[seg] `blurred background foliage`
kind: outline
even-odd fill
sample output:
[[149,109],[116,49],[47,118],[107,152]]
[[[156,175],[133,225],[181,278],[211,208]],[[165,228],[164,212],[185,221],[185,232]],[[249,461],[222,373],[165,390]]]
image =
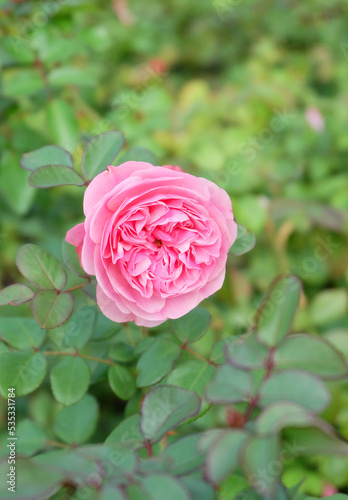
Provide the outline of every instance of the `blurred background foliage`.
[[[1,119],[0,156],[0,288],[17,281],[19,277],[14,261],[17,250],[25,242],[39,243],[58,256],[66,230],[82,218],[82,189],[71,187],[35,190],[27,185],[28,173],[18,165],[22,154],[48,144],[58,144],[69,149],[78,165],[84,145],[95,134],[114,129],[124,131],[127,148],[147,148],[157,156],[159,164],[177,164],[193,174],[207,177],[228,191],[232,200],[236,220],[256,232],[257,245],[251,253],[230,260],[223,289],[205,304],[214,315],[211,330],[199,347],[204,354],[206,343],[245,331],[263,293],[275,275],[290,270],[302,279],[305,288],[295,330],[317,333],[329,339],[348,356],[348,254],[347,250],[348,198],[347,154],[348,150],[347,108],[348,104],[348,4],[345,0],[269,1],[263,0],[173,0],[144,2],[140,0],[88,0],[0,1],[0,113]],[[297,459],[286,467],[284,482],[291,485],[307,476],[303,489],[310,494],[321,495],[326,482],[332,483],[342,491],[348,491],[348,459],[320,457],[315,459]],[[331,384],[334,400],[325,417],[348,439],[348,382]],[[23,410],[48,426],[55,410],[49,393],[42,389],[23,402]],[[115,415],[123,411],[121,401],[103,401],[102,418],[110,432],[115,425]],[[17,311],[7,307],[1,310],[1,315],[15,315]],[[102,433],[95,441],[106,438]]]

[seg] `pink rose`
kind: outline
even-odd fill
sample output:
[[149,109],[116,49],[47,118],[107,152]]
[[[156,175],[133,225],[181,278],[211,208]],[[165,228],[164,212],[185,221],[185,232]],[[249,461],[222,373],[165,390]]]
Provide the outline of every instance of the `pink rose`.
[[212,182],[183,172],[180,168],[171,166],[159,167],[143,162],[129,161],[117,167],[112,166],[94,178],[86,190],[84,197],[85,221],[68,231],[65,240],[75,246],[82,266],[86,273],[97,276],[97,302],[105,316],[116,322],[134,321],[139,326],[157,326],[169,318],[177,318],[187,313],[203,300],[221,288],[224,280],[227,254],[236,237],[237,227],[233,217],[231,201],[227,193]]

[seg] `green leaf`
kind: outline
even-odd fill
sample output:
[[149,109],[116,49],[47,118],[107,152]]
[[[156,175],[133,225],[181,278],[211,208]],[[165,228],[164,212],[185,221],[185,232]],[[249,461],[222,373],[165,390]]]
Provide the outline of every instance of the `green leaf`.
[[96,293],[97,283],[95,279],[91,279],[91,281],[84,285],[82,289],[83,293],[89,298],[95,302],[97,302],[96,297]]
[[149,494],[152,500],[163,500],[164,496],[166,500],[191,500],[189,492],[185,486],[181,484],[179,480],[168,475],[164,474],[155,474],[146,476],[142,481],[142,485]]
[[206,474],[208,479],[215,484],[219,484],[233,472],[239,466],[239,453],[242,446],[248,436],[247,432],[237,429],[224,432],[211,448],[208,452],[206,460]]
[[8,352],[9,350],[9,349],[6,344],[0,341],[0,354],[5,353],[3,352]]
[[134,395],[136,388],[135,380],[127,368],[120,365],[111,366],[108,372],[108,378],[110,386],[113,391],[119,398],[124,400],[128,400]]
[[106,484],[102,489],[98,498],[98,500],[128,500],[128,497],[126,497],[122,490],[115,485]]
[[39,73],[36,69],[22,69],[22,68],[13,72],[12,71],[10,78],[4,79],[3,84],[3,95],[7,97],[13,97],[15,98],[24,96],[28,96],[33,94],[44,88],[44,84],[42,79]]
[[62,249],[61,251],[63,264],[74,274],[83,278],[87,278],[87,275],[81,266],[79,260],[75,247],[68,243],[64,240],[62,240]]
[[271,347],[277,345],[290,330],[293,322],[294,316],[298,307],[301,291],[301,284],[299,279],[293,275],[283,277],[281,276],[275,279],[267,292],[259,309],[256,315],[255,320],[258,335],[262,342]]
[[209,312],[205,309],[201,307],[197,307],[191,311],[187,314],[175,320],[171,320],[171,325],[174,332],[178,339],[184,344],[197,341],[200,338],[205,334],[209,326],[211,320],[211,316]]
[[211,352],[209,356],[209,360],[216,364],[216,365],[225,363],[226,359],[224,354],[224,350],[225,350],[227,344],[230,343],[230,339],[223,339],[219,341],[214,343],[212,347]]
[[228,362],[235,366],[243,369],[252,370],[260,369],[265,367],[269,356],[269,352],[267,348],[257,340],[254,330],[251,330],[242,336],[229,339],[230,340],[226,345],[224,350],[226,359]]
[[198,453],[197,444],[202,435],[199,434],[192,434],[178,439],[167,447],[163,453],[163,456],[170,457],[173,462],[171,466],[171,473],[174,475],[183,475],[192,472],[202,466],[204,459],[203,455]]
[[254,389],[254,385],[253,380],[249,372],[241,370],[235,367],[228,365],[223,365],[218,367],[214,378],[211,384],[208,385],[205,392],[205,397],[208,402],[219,404],[226,404],[250,401],[253,395]]
[[[138,460],[138,455],[132,451],[119,444],[113,443],[115,444],[108,443],[110,444],[90,444],[79,448],[75,451],[80,456],[86,457],[90,460],[98,462],[105,461],[109,462],[113,467],[113,474],[114,478],[124,473],[128,476],[138,470],[139,463]],[[101,469],[99,473],[103,479],[105,470]]]
[[58,146],[52,145],[48,145],[28,153],[24,153],[20,162],[22,167],[27,170],[34,170],[42,166],[47,165],[63,165],[68,167],[73,168],[74,164],[73,159],[70,153],[64,149]]
[[294,448],[293,453],[296,456],[303,455],[307,456],[318,455],[348,455],[348,444],[339,439],[332,428],[324,422],[321,422],[321,428],[314,428],[308,427],[304,429],[287,429],[284,431],[284,435],[286,442],[293,443]]
[[211,428],[207,430],[202,434],[198,444],[198,450],[203,453],[207,454],[210,448],[223,436],[226,431],[224,429],[216,428]]
[[36,453],[44,447],[46,443],[46,435],[44,431],[35,423],[28,419],[20,421],[16,429],[17,439],[17,452],[21,455],[32,455]]
[[206,482],[198,477],[192,476],[185,476],[181,478],[182,484],[186,486],[190,493],[193,500],[214,500],[216,497],[215,492],[211,485]]
[[147,162],[153,165],[157,165],[158,164],[158,160],[156,156],[152,152],[147,149],[140,147],[132,147],[128,152],[123,155],[119,162],[117,162],[118,165],[128,161],[138,161]]
[[[35,58],[35,54],[33,48],[29,46],[26,39],[18,36],[18,34],[14,34],[12,35],[8,34],[3,41],[4,46],[6,53],[10,54],[11,58],[18,62],[23,63],[34,63]],[[7,0],[0,0],[0,6],[3,7],[7,2]]]
[[230,250],[229,253],[234,256],[239,256],[244,254],[252,250],[255,246],[256,242],[256,238],[255,234],[239,223],[237,226],[237,237]]
[[331,399],[330,394],[324,383],[317,377],[304,371],[287,370],[275,373],[269,378],[263,384],[259,393],[260,397],[259,402],[262,407],[278,401],[292,401],[301,405],[308,409],[318,413],[324,410],[329,404]]
[[0,167],[0,191],[3,198],[13,212],[19,215],[24,215],[29,209],[35,195],[35,190],[28,185],[28,179],[29,173],[20,167],[19,162],[19,156],[5,149],[1,152]]
[[139,486],[135,484],[131,484],[127,486],[126,490],[129,500],[153,500],[153,499],[149,493],[144,491],[144,488]]
[[138,356],[142,354],[146,351],[155,343],[157,339],[155,337],[147,336],[149,337],[142,338],[139,342],[135,348],[135,354]]
[[274,360],[276,368],[283,369],[302,369],[308,371],[326,379],[333,379],[347,376],[348,372],[348,366],[347,362],[341,353],[331,344],[321,337],[302,334],[295,334],[285,339],[275,352]]
[[49,329],[58,327],[66,321],[72,313],[73,309],[73,296],[69,293],[61,293],[57,295],[57,293],[53,291],[41,291],[34,297],[31,303],[31,308],[35,318],[42,328],[46,328]]
[[107,443],[119,443],[123,445],[129,449],[135,449],[143,446],[143,437],[141,433],[139,424],[140,420],[140,414],[135,414],[121,421],[119,425],[115,428],[105,441]]
[[59,438],[66,443],[79,445],[87,441],[91,437],[95,430],[97,423],[99,410],[97,401],[93,396],[86,394],[81,400],[74,404],[63,408],[58,414],[54,423],[54,431]]
[[[260,500],[260,498],[255,491],[250,488],[247,490],[248,486],[248,482],[240,473],[236,472],[237,473],[231,475],[224,481],[219,486],[219,493],[223,500]],[[242,498],[244,494],[244,499]]]
[[120,362],[126,363],[134,360],[138,356],[136,356],[134,347],[124,342],[116,342],[110,350],[109,355],[113,360]]
[[95,304],[91,305],[84,295],[81,291],[75,291],[74,298],[74,309],[72,314],[64,324],[48,332],[48,336],[57,347],[57,349],[65,349],[71,347],[81,350],[87,343],[91,337],[95,329],[96,323],[97,310]]
[[2,317],[0,321],[0,337],[4,339],[10,345],[18,349],[29,349],[33,347],[39,347],[42,343],[45,337],[45,333],[33,318],[21,317],[10,317],[8,318]]
[[91,140],[87,145],[84,151],[82,159],[82,171],[87,179],[93,179],[98,174],[107,168],[108,164],[110,166],[120,151],[124,143],[124,137],[122,133],[118,131],[109,131],[98,135],[91,139]]
[[14,284],[8,286],[0,291],[0,306],[7,305],[19,305],[24,303],[32,299],[34,295],[34,293],[32,289],[26,285],[22,284]]
[[96,465],[90,457],[85,457],[83,453],[81,453],[82,448],[80,447],[77,449],[69,450],[65,449],[61,449],[39,454],[32,459],[31,461],[37,464],[47,466],[64,474],[66,480],[74,484],[83,482],[87,483],[89,479],[96,471]]
[[49,165],[41,166],[32,172],[29,177],[29,183],[32,187],[39,188],[47,188],[51,187],[67,185],[84,186],[86,182],[76,171],[69,167],[62,165],[55,165],[51,164]]
[[[274,435],[267,437],[252,437],[242,446],[240,457],[240,463],[249,482],[258,493],[263,496],[269,498],[274,498],[276,492],[277,484],[281,476],[283,465],[280,456],[280,445],[278,437]],[[278,465],[273,467],[273,464]]]
[[48,75],[48,80],[51,85],[56,86],[76,85],[79,86],[94,86],[96,83],[96,79],[94,75],[75,66],[62,66],[52,70]]
[[211,380],[216,370],[214,366],[206,362],[198,360],[190,360],[176,366],[170,373],[166,379],[166,384],[178,386],[197,393],[201,396],[205,387]]
[[195,393],[178,387],[162,385],[152,389],[145,397],[141,408],[140,427],[141,432],[145,439],[155,442],[159,441],[168,431],[176,427],[191,417],[195,416],[199,412],[201,404],[200,397]]
[[79,131],[78,122],[73,108],[66,102],[59,99],[54,99],[47,104],[47,115],[48,127],[54,142],[57,142],[61,146],[72,152],[76,149],[79,136]]
[[42,382],[46,374],[47,368],[47,362],[43,354],[39,352],[35,352],[31,350],[24,350],[20,352],[6,352],[1,354],[0,361],[0,389],[3,397],[7,397],[8,388],[15,388],[15,392],[16,396],[20,396],[28,394],[34,391]]
[[40,289],[51,290],[55,289],[62,290],[66,284],[67,276],[61,264],[54,256],[38,245],[30,244],[26,244],[19,249],[16,259],[16,263],[19,270],[34,286]]
[[282,401],[271,404],[262,411],[258,416],[255,422],[255,429],[258,434],[275,434],[287,427],[302,427],[317,426],[322,429],[323,422],[305,408],[296,403],[288,401]]
[[51,386],[53,394],[57,401],[58,401],[64,405],[70,405],[75,403],[81,399],[88,389],[91,376],[89,367],[85,360],[77,356],[67,356],[60,360],[52,369],[50,375]]
[[348,295],[346,289],[335,288],[337,289],[324,290],[315,296],[310,307],[310,315],[314,324],[317,325],[325,325],[335,321],[346,316],[348,305]]
[[180,346],[170,340],[162,338],[158,338],[149,348],[149,349],[142,354],[137,364],[137,368],[139,372],[136,383],[138,387],[145,387],[156,383],[162,379],[171,369],[174,364],[180,356],[182,352]]
[[[47,467],[43,464],[38,465],[34,461],[17,457],[16,462],[16,489],[15,493],[8,490],[8,485],[6,481],[1,481],[0,486],[0,496],[2,500],[43,500],[50,499],[60,488],[65,479],[64,474],[60,471]],[[5,478],[8,473],[8,466],[7,461],[3,461],[0,465],[0,476]]]

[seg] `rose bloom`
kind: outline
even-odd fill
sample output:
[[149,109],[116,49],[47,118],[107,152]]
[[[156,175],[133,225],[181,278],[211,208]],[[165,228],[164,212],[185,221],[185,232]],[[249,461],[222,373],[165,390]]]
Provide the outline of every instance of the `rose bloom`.
[[169,318],[175,319],[187,313],[204,299],[220,289],[223,284],[228,251],[236,238],[237,226],[233,217],[231,201],[227,193],[212,182],[183,172],[180,167],[166,166],[154,166],[147,162],[129,161],[116,167],[110,166],[92,180],[85,192],[84,199],[85,220],[68,231],[65,240],[75,246],[83,269],[90,275],[95,275],[97,280],[97,302],[104,315],[116,322],[134,321],[137,325],[150,327],[159,325]]

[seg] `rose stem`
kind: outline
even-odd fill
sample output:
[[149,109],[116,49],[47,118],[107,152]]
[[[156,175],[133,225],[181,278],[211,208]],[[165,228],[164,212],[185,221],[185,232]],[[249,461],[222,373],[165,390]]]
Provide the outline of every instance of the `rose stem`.
[[47,439],[46,441],[46,445],[58,447],[64,448],[69,450],[70,446],[60,442],[54,441]]
[[202,356],[201,355],[190,348],[185,344],[180,347],[184,350],[185,350],[193,355],[199,359],[212,365],[217,366],[217,364],[213,361],[207,359]]
[[116,364],[111,360],[109,360],[92,356],[78,353],[79,352],[70,352],[50,351],[38,351],[45,355],[69,356],[78,357],[106,364],[113,366]]
[[89,284],[91,280],[89,277],[88,281],[71,288],[67,290],[64,290],[64,292],[71,292],[84,286],[88,284],[88,282]]
[[152,455],[152,446],[151,442],[145,442],[144,445],[145,443],[145,447],[147,451],[149,457],[153,456]]

